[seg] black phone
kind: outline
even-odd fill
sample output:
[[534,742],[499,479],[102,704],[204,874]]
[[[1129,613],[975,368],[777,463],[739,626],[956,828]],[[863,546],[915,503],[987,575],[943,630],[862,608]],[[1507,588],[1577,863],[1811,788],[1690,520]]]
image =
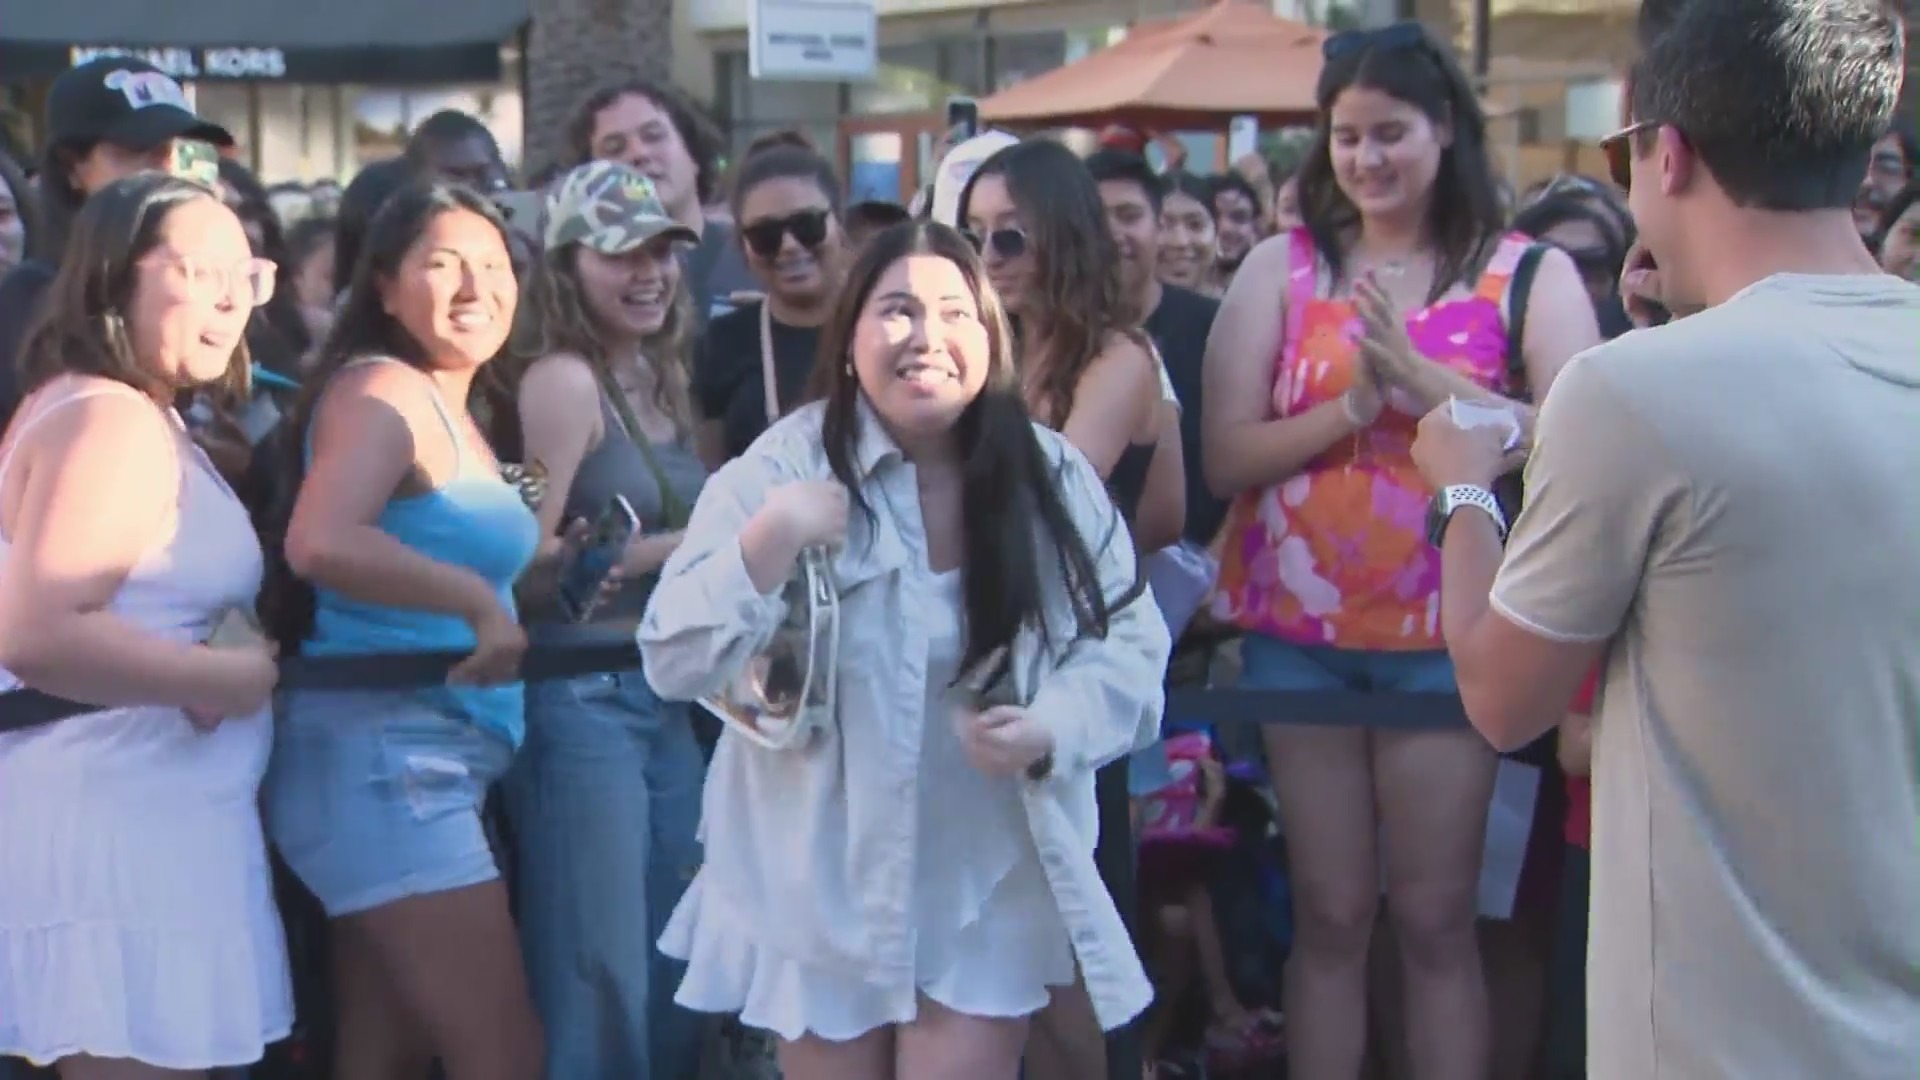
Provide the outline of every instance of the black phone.
[[591,613],[603,583],[623,559],[626,549],[640,527],[638,516],[625,498],[615,495],[592,527],[584,544],[560,570],[558,601],[563,612],[571,621],[584,621]]
[[947,99],[946,108],[946,120],[949,130],[958,130],[957,142],[972,138],[979,133],[979,109],[977,101],[971,97],[955,96]]

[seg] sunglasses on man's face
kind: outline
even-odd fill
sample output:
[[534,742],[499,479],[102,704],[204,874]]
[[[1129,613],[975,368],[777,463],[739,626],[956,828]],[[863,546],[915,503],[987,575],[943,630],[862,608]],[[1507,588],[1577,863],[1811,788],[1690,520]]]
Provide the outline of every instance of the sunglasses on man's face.
[[829,230],[830,212],[824,209],[810,209],[782,217],[761,219],[742,227],[741,234],[746,246],[756,255],[763,259],[773,259],[779,254],[786,236],[791,235],[802,248],[812,252],[826,242]]
[[984,254],[989,252],[1002,259],[1017,259],[1027,251],[1028,237],[1023,231],[1013,228],[989,230],[983,235],[970,230],[963,233],[976,250]]
[[1599,145],[1605,156],[1608,167],[1609,177],[1623,192],[1630,189],[1631,183],[1632,141],[1638,134],[1661,126],[1658,121],[1642,120],[1628,126],[1601,140]]

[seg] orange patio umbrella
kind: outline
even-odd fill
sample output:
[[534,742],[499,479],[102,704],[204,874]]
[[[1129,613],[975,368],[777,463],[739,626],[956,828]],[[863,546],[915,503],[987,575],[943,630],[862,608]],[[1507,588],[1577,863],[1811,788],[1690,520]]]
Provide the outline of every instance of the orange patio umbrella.
[[1267,125],[1311,123],[1315,112],[1314,91],[1321,68],[1324,30],[1275,16],[1264,7],[1235,0],[1223,0],[1184,18],[1135,27],[1123,41],[1074,63],[1019,83],[980,102],[981,115],[991,123],[1026,127],[1095,127],[1118,122],[1153,130],[1190,130],[1224,126],[1233,115],[1254,115]]

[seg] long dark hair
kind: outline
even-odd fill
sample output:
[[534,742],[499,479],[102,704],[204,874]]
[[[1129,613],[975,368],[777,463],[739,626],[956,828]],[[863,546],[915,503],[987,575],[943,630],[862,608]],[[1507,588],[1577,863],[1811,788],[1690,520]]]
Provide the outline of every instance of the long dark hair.
[[1300,213],[1320,255],[1339,279],[1349,231],[1359,224],[1359,212],[1338,185],[1330,158],[1330,119],[1332,103],[1350,86],[1374,90],[1419,109],[1436,125],[1448,127],[1452,139],[1443,149],[1430,196],[1428,226],[1436,251],[1436,266],[1429,302],[1437,302],[1450,288],[1475,276],[1491,254],[1504,225],[1503,200],[1487,152],[1484,114],[1468,79],[1448,49],[1417,24],[1398,24],[1373,33],[1379,36],[1325,60],[1316,89],[1318,116],[1311,143],[1296,176],[1296,197]]
[[[1076,636],[1105,636],[1112,614],[1140,595],[1139,584],[1120,598],[1102,594],[1094,550],[1079,532],[1060,492],[1061,472],[1041,444],[1023,402],[1007,317],[972,246],[955,230],[935,222],[908,221],[881,232],[862,249],[823,329],[809,396],[825,402],[821,437],[830,470],[849,492],[853,505],[872,522],[875,513],[865,497],[855,451],[861,435],[860,386],[849,367],[857,326],[880,277],[898,261],[917,254],[948,259],[961,270],[987,330],[990,358],[985,387],[960,415],[954,429],[962,465],[962,527],[966,644],[961,670],[970,673],[1029,626],[1051,641],[1044,600],[1049,586],[1035,541],[1036,524],[1047,534],[1076,615]],[[1116,508],[1099,546],[1103,548],[1123,526]]]
[[1045,422],[1058,429],[1071,413],[1079,380],[1116,334],[1128,335],[1144,346],[1123,298],[1118,250],[1108,226],[1098,188],[1083,162],[1064,146],[1048,139],[1032,139],[1004,148],[987,159],[965,185],[958,201],[957,220],[966,222],[974,188],[982,176],[1002,176],[1034,250],[1039,309],[1033,318],[1038,325],[1021,328],[1024,337],[1043,333],[1051,351],[1039,388]]
[[[143,366],[133,351],[127,319],[137,278],[137,263],[160,244],[165,221],[173,210],[190,201],[216,198],[207,188],[157,172],[143,172],[105,186],[88,199],[72,220],[67,252],[36,320],[25,336],[17,359],[22,391],[28,393],[61,374],[76,373],[116,380],[158,400],[189,388]],[[244,395],[250,367],[245,340],[237,344],[225,375],[216,383],[215,390],[234,400]]]
[[462,210],[485,218],[507,240],[507,227],[490,201],[460,185],[434,182],[405,186],[386,199],[369,224],[339,313],[318,352],[289,418],[274,431],[272,475],[255,508],[255,523],[268,557],[259,607],[263,624],[285,653],[294,654],[311,634],[315,608],[314,588],[293,574],[283,555],[286,530],[306,472],[307,436],[315,410],[332,377],[351,362],[367,357],[387,356],[424,369],[429,359],[425,346],[384,306],[380,286],[397,274],[404,259],[439,215]]

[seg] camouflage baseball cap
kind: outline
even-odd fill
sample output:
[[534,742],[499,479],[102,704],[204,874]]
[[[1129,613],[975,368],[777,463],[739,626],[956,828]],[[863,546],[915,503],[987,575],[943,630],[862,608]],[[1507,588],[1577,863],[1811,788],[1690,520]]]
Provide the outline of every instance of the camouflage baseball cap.
[[546,205],[545,246],[550,250],[577,242],[603,254],[616,255],[627,253],[662,235],[689,242],[698,242],[699,235],[667,214],[650,179],[631,167],[617,162],[593,161],[574,168],[550,189]]

